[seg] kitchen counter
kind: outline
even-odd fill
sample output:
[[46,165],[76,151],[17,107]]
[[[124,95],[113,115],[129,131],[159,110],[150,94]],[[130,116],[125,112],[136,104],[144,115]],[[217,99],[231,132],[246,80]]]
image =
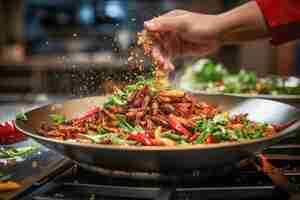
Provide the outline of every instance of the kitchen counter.
[[14,70],[29,70],[38,71],[53,70],[57,71],[64,70],[74,68],[74,67],[82,69],[97,69],[105,67],[114,68],[123,68],[126,64],[127,59],[123,58],[117,57],[111,52],[102,52],[100,53],[93,53],[89,54],[85,53],[75,53],[67,55],[36,55],[31,57],[27,57],[24,61],[20,62],[1,60],[0,66],[9,66],[9,69]]
[[70,96],[58,96],[43,94],[23,94],[25,95],[19,94],[11,94],[9,95],[1,95],[0,102],[0,122],[3,122],[9,120],[14,119],[17,113],[26,111],[48,104],[54,102],[60,102],[64,100],[69,99],[72,97]]
[[[0,172],[11,175],[13,180],[18,182],[21,186],[21,188],[13,191],[0,193],[0,199],[9,199],[15,196],[35,184],[41,183],[42,178],[53,172],[55,170],[63,165],[67,162],[67,159],[60,155],[55,152],[51,151],[44,147],[39,145],[31,139],[28,139],[24,141],[13,145],[8,145],[5,147],[22,147],[34,145],[38,145],[39,147],[37,151],[30,155],[24,158],[13,160],[8,161],[0,158]],[[35,96],[29,95],[25,95],[23,96],[19,95],[1,96],[2,103],[0,100],[0,123],[8,120],[14,119],[16,114],[21,111],[27,111],[47,104],[51,102],[58,102],[63,100],[68,97],[56,96],[49,96],[40,94]],[[8,100],[11,102],[5,102],[2,100]]]
[[14,197],[23,192],[34,185],[38,186],[38,185],[43,183],[43,178],[46,177],[54,171],[69,162],[66,158],[44,147],[37,144],[37,143],[30,139],[26,139],[28,140],[21,142],[14,145],[8,145],[15,147],[25,147],[34,145],[38,145],[38,149],[30,155],[23,158],[19,158],[15,160],[10,160],[0,159],[0,165],[1,173],[6,174],[11,176],[11,179],[21,185],[19,189],[11,191],[5,192],[0,192],[0,199],[10,199]]

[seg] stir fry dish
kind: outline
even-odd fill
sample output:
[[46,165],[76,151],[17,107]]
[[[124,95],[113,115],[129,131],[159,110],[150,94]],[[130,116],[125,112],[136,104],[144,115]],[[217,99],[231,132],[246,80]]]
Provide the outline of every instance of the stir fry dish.
[[237,73],[229,73],[226,69],[222,64],[218,64],[208,59],[201,59],[190,67],[187,68],[180,82],[181,87],[211,93],[230,93],[245,94],[256,95],[260,94],[275,95],[300,95],[300,80],[295,77],[283,78],[276,76],[258,77],[254,72],[243,70],[241,70]]
[[171,146],[186,145],[209,144],[227,142],[238,142],[267,137],[271,137],[287,126],[283,126],[254,122],[249,120],[246,113],[234,116],[230,116],[227,112],[222,112],[216,107],[204,102],[200,102],[193,96],[182,91],[167,89],[157,89],[153,80],[145,80],[141,80],[122,89],[117,89],[113,95],[109,97],[104,105],[100,107],[96,107],[87,112],[82,116],[74,119],[68,120],[63,116],[55,114],[51,115],[54,124],[42,124],[38,132],[40,135],[54,139],[81,143],[90,144],[103,144],[145,146]]

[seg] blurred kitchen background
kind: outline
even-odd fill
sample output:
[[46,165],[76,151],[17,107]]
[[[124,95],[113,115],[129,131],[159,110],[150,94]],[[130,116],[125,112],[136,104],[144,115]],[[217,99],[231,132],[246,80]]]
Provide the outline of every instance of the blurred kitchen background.
[[[123,84],[129,78],[137,76],[128,66],[127,62],[128,52],[135,49],[136,32],[142,30],[144,21],[173,9],[186,9],[192,11],[211,13],[219,13],[232,8],[247,1],[234,0],[123,0],[0,0],[0,119],[9,118],[12,113],[24,107],[25,109],[33,105],[39,105],[44,103],[82,96],[100,94],[111,91],[112,83]],[[297,75],[299,68],[300,49],[298,43],[294,42],[275,48],[270,46],[268,41],[260,41],[238,46],[228,46],[221,49],[212,57],[233,69],[241,67],[255,70],[260,74],[275,73],[283,75]],[[184,59],[177,62],[177,66],[182,66],[191,60]]]

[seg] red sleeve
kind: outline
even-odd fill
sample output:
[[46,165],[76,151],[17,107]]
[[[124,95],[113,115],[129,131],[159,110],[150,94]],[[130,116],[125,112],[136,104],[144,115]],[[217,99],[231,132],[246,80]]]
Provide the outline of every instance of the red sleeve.
[[300,38],[300,0],[256,0],[256,1],[262,12],[271,31],[272,36],[271,43],[276,45],[293,40]]

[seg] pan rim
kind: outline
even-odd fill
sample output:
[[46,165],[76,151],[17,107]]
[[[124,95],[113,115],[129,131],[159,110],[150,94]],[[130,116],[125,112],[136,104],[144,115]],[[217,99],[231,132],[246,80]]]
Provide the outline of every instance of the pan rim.
[[[185,151],[198,149],[199,150],[210,150],[215,149],[230,148],[245,145],[250,145],[256,143],[263,143],[267,141],[271,141],[282,138],[282,137],[286,137],[292,134],[297,130],[300,129],[300,109],[294,106],[284,103],[268,99],[251,98],[251,100],[270,102],[283,105],[295,109],[299,114],[299,118],[294,120],[296,121],[289,127],[271,137],[267,137],[239,142],[225,142],[214,144],[200,144],[185,146],[166,147],[158,146],[128,146],[120,145],[98,144],[88,144],[66,141],[62,141],[49,138],[39,135],[35,133],[31,133],[27,131],[22,129],[17,123],[25,123],[18,120],[14,120],[13,122],[17,130],[32,138],[49,142],[58,144],[62,144],[74,146],[78,146],[91,148],[112,150],[140,151]],[[70,102],[71,101],[81,101],[85,99],[88,101],[92,101],[92,99],[103,98],[108,95],[104,95],[102,96],[92,96],[81,98],[70,99],[60,103],[54,103],[42,106],[29,111],[24,114],[29,113],[36,110],[57,105],[58,104],[62,105]],[[289,131],[291,129],[295,126],[295,130]]]
[[35,134],[29,133],[28,131],[24,130],[18,125],[19,121],[14,121],[14,126],[15,124],[16,129],[20,131],[31,138],[49,142],[63,145],[78,146],[89,148],[100,149],[113,150],[118,151],[122,150],[123,151],[156,151],[160,152],[173,151],[178,151],[201,150],[210,150],[219,149],[230,148],[247,145],[263,143],[267,141],[272,141],[278,139],[278,140],[283,137],[287,137],[292,134],[294,134],[295,130],[290,132],[288,130],[295,126],[299,128],[300,126],[300,120],[297,120],[293,125],[271,137],[266,137],[258,139],[250,140],[239,142],[226,142],[215,144],[199,144],[187,146],[164,147],[160,146],[133,146],[115,145],[93,144],[88,144],[73,142],[56,140]]

